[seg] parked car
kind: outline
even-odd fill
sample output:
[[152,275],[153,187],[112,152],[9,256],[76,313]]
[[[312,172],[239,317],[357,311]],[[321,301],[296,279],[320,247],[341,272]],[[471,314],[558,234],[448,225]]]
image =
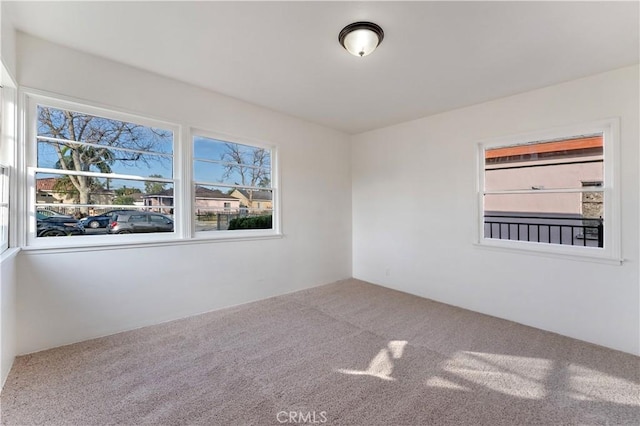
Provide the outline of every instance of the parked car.
[[85,234],[85,230],[82,224],[77,220],[67,216],[53,216],[49,217],[38,211],[36,214],[37,222],[37,237],[43,237],[62,236],[81,235]]
[[74,218],[72,217],[74,216],[61,214],[55,211],[48,209],[43,208],[39,208],[38,207],[37,212],[46,217],[57,217],[70,218]]
[[108,226],[111,219],[113,215],[123,213],[136,213],[138,210],[126,209],[120,209],[118,210],[114,210],[108,211],[99,215],[90,216],[80,219],[80,223],[81,222],[85,228],[97,229],[98,228],[105,228]]
[[161,214],[148,212],[136,212],[132,213],[118,214],[113,215],[111,220],[106,230],[108,234],[148,233],[155,232],[173,232],[174,228],[174,223],[172,219]]

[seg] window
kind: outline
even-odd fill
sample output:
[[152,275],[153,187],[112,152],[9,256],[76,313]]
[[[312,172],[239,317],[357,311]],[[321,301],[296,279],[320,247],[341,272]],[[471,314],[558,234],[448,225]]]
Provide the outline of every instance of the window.
[[8,248],[9,232],[9,168],[0,164],[0,245],[0,253]]
[[[100,238],[115,238],[107,232],[112,212],[116,210],[131,212],[155,212],[172,219],[176,214],[174,202],[175,181],[174,174],[174,137],[177,127],[166,123],[42,97],[29,95],[27,106],[32,125],[27,163],[30,208],[31,214],[28,226],[28,239],[30,244],[35,244],[45,236],[73,236],[72,240],[83,239],[98,243]],[[50,232],[53,228],[60,232]]]
[[10,206],[10,201],[13,202],[12,198],[10,194],[12,190],[11,183],[11,167],[15,162],[13,157],[15,142],[15,85],[2,65],[0,63],[0,78],[4,86],[0,86],[0,252],[7,250],[9,246],[9,237],[10,217],[11,213]]
[[201,239],[270,238],[278,234],[277,190],[274,177],[275,147],[218,136],[204,131],[192,132],[186,145],[179,139],[183,133],[179,125],[53,97],[43,92],[31,91],[24,93],[26,179],[20,182],[24,189],[27,209],[20,234],[26,237],[26,246],[30,248],[58,248],[184,241]]
[[619,212],[615,173],[617,153],[617,121],[610,120],[579,127],[510,138],[480,144],[479,209],[479,244],[539,251],[619,259]]
[[195,134],[193,138],[193,181],[195,228],[196,232],[202,235],[215,231],[249,230],[256,229],[273,229],[273,221],[275,189],[272,174],[272,149],[261,146],[242,144]]

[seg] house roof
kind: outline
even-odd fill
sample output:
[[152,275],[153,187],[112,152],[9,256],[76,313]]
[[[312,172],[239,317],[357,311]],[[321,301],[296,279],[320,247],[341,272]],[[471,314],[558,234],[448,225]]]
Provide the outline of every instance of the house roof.
[[[197,186],[195,196],[196,198],[205,199],[229,199],[236,200],[238,199],[227,194],[226,194],[219,190],[212,190],[201,186]],[[156,193],[143,195],[143,198],[158,197],[173,197],[174,192],[173,187]]]
[[57,181],[57,178],[42,178],[36,180],[36,190],[39,191],[52,191]]
[[[63,194],[61,193],[75,192],[74,188],[70,185],[67,189],[63,188],[65,187],[56,189],[55,187],[60,178],[41,178],[36,180],[36,191],[49,191],[58,193]],[[113,190],[107,190],[103,188],[95,188],[90,191],[94,194],[113,194]]]
[[585,137],[571,139],[558,141],[521,145],[509,147],[504,147],[486,150],[485,158],[497,158],[517,155],[534,154],[557,152],[573,151],[589,149],[602,149],[603,145],[603,138],[600,134],[599,136]]
[[[270,191],[258,190],[254,190],[251,199],[254,201],[258,200],[271,201],[272,199],[272,194]],[[243,189],[237,189],[236,191],[240,192],[245,198],[250,199],[249,194],[247,190]]]

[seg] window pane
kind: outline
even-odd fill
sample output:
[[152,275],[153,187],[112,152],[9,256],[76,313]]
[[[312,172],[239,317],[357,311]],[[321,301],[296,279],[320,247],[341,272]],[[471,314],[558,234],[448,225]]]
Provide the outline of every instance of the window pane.
[[4,166],[0,166],[0,248],[4,249],[8,247],[9,206],[9,186],[8,169]]
[[575,189],[587,186],[601,186],[603,182],[603,138],[601,134],[589,136],[495,148],[485,150],[485,191],[547,189]]
[[[70,110],[37,105],[37,136],[34,141],[37,154],[36,163],[35,183],[32,195],[36,204],[35,211],[31,213],[30,220],[36,221],[36,237],[65,236],[87,236],[123,233],[140,233],[173,232],[174,196],[174,182],[158,182],[158,178],[173,180],[173,131],[139,124],[102,117]],[[121,179],[116,175],[127,175],[141,179]],[[108,177],[95,177],[93,173],[101,173]],[[150,219],[152,215],[158,217],[154,222]],[[43,169],[57,169],[58,173]]]
[[168,130],[139,125],[134,123],[120,121],[77,112],[39,105],[37,109],[38,120],[37,125],[37,135],[47,137],[90,143],[112,147],[118,147],[148,152],[165,153],[171,154],[173,150],[173,132]]
[[79,175],[81,176],[62,174],[36,173],[36,182],[37,202],[48,202],[72,204],[134,204],[150,197],[166,196],[173,199],[173,184],[171,183],[148,180],[143,181],[133,180],[101,178]]
[[[47,141],[38,141],[37,167],[55,169],[65,169],[77,171],[87,171],[101,173],[111,173],[144,177],[160,177],[172,179],[173,174],[172,156],[162,155],[129,151],[114,148],[100,148],[88,145],[69,143],[58,143]],[[78,159],[79,169],[75,168],[72,157]]]
[[233,165],[217,163],[207,162],[199,160],[194,160],[194,180],[200,182],[205,182],[218,183],[230,185],[246,185],[248,181],[250,187],[252,182],[258,183],[256,186],[261,186],[270,187],[270,178],[271,172],[269,168],[265,168],[255,169],[238,165]]
[[[63,174],[36,173],[36,203],[87,204],[110,205],[118,206],[123,205],[145,207],[154,209],[160,208],[168,214],[171,210],[164,207],[173,207],[173,184],[164,182],[97,178],[89,176],[75,176]],[[89,214],[91,207],[79,207],[79,212]]]
[[194,140],[194,180],[202,182],[218,182],[233,185],[263,187],[267,188],[271,186],[271,155],[269,150],[263,148],[227,142],[196,136]]
[[8,205],[0,205],[0,247],[6,248],[8,244],[8,224],[9,210]]
[[583,193],[548,193],[526,194],[489,194],[484,196],[484,237],[556,244],[596,247],[603,247],[603,194],[599,192],[585,192]]
[[195,197],[194,204],[196,231],[215,231],[239,229],[272,229],[273,194],[271,190],[253,190],[246,188],[235,188],[195,185],[194,189]]

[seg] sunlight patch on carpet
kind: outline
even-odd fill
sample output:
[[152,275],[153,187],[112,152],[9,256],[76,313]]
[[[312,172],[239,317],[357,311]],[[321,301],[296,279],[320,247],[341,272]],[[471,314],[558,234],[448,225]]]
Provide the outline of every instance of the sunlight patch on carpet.
[[571,390],[591,398],[598,400],[633,406],[638,406],[640,403],[640,395],[637,391],[637,384],[623,378],[613,376],[606,374],[602,371],[597,371],[584,366],[574,365],[568,366]]
[[396,379],[391,376],[394,366],[393,359],[400,359],[408,342],[406,341],[390,341],[386,348],[381,349],[375,357],[370,362],[366,370],[338,369],[337,371],[344,374],[355,375],[366,375],[389,381],[395,381]]
[[528,399],[544,399],[547,394],[547,390],[545,380],[552,365],[551,361],[545,359],[498,354],[463,351],[457,353],[448,361],[444,363],[443,370],[448,373],[447,376],[457,377],[463,383],[470,382],[503,394]]
[[426,382],[426,386],[439,388],[456,390],[465,391],[469,392],[471,389],[467,387],[453,382],[438,376],[430,377]]

